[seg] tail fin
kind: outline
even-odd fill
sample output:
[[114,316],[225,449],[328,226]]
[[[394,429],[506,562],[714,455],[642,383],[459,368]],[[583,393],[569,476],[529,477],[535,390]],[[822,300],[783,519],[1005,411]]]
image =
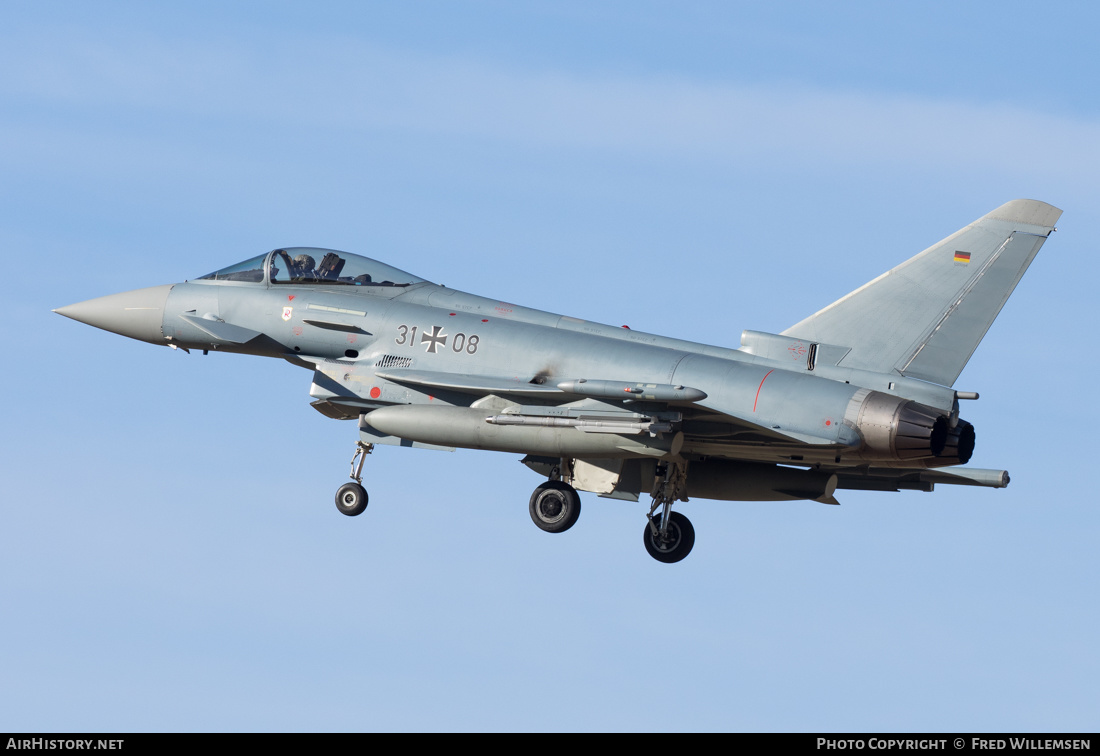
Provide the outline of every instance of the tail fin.
[[1033,200],[1012,200],[782,333],[807,340],[852,347],[840,365],[880,372],[893,372],[947,386],[952,386],[1063,212],[1048,204]]

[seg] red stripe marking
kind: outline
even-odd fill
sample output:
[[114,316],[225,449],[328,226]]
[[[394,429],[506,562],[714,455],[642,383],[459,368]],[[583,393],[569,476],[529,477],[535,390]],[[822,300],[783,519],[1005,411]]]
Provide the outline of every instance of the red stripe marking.
[[754,407],[753,411],[755,414],[760,391],[762,388],[764,382],[767,378],[774,370],[770,370],[765,375],[761,381],[756,393],[756,397],[754,401]]

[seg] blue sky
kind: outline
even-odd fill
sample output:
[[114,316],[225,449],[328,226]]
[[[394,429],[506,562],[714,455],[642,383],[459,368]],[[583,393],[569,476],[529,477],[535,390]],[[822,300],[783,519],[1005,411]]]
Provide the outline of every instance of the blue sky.
[[[1089,3],[754,4],[712,3],[4,3],[0,12],[0,230],[10,282],[5,301],[0,527],[0,730],[822,730],[1095,731],[1100,708],[1095,491],[1095,232],[1100,225],[1100,107],[1094,39],[1100,15]],[[891,494],[841,492],[841,504],[692,502],[682,505],[699,534],[691,558],[672,567],[653,562],[641,546],[645,507],[586,496],[579,526],[558,537],[536,530],[525,507],[538,478],[507,454],[379,449],[366,466],[371,506],[359,519],[341,517],[331,502],[355,446],[355,425],[328,420],[309,407],[309,374],[282,362],[230,355],[184,355],[97,331],[52,314],[50,309],[105,294],[196,277],[280,245],[326,246],[366,254],[452,287],[571,315],[713,344],[736,345],[743,328],[778,332],[1011,198],[1041,198],[1066,214],[956,385],[983,395],[965,408],[978,433],[974,466],[1009,469],[1010,488]]]

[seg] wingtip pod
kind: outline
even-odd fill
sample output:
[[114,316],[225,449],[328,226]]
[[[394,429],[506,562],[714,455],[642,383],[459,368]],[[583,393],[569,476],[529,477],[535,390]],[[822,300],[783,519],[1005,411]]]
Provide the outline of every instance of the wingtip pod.
[[1042,201],[1026,199],[1016,199],[1008,202],[987,214],[983,219],[1008,221],[1014,223],[1053,228],[1063,212],[1062,210]]

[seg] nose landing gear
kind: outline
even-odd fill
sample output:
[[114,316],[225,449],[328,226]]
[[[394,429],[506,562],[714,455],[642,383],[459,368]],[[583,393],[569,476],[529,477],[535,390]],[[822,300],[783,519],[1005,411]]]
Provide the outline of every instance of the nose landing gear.
[[340,487],[336,493],[335,502],[338,510],[343,514],[349,516],[356,516],[362,513],[367,507],[369,499],[367,492],[361,484],[362,480],[362,470],[366,457],[373,451],[374,445],[359,441],[357,445],[355,454],[351,462],[351,471],[350,476],[355,482],[347,483]]

